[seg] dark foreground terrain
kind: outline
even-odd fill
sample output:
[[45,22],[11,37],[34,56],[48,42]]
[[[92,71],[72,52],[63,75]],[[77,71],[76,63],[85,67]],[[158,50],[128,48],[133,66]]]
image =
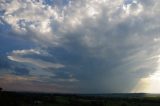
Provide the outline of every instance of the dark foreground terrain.
[[148,94],[100,94],[96,95],[76,94],[52,94],[34,93],[29,93],[5,92],[0,92],[0,106],[160,106],[160,95]]

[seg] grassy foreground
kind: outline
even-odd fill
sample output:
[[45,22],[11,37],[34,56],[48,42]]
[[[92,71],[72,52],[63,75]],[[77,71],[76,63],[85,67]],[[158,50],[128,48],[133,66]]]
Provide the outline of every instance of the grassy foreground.
[[34,93],[26,93],[8,92],[0,92],[0,106],[160,106],[160,99],[159,95],[151,95],[147,96],[146,94],[111,94],[95,95],[73,94],[52,94]]

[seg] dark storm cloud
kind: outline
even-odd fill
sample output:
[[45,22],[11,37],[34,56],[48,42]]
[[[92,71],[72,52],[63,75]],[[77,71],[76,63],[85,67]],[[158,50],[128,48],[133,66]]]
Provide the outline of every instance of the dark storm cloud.
[[[27,38],[27,41],[32,42],[30,48],[25,46],[27,43],[20,42],[22,49],[17,46],[7,46],[8,42],[12,41],[10,37],[6,39],[1,44],[4,46],[0,46],[2,51],[6,50],[2,47],[8,48],[12,47],[14,49],[9,49],[10,53],[7,54],[9,60],[18,63],[11,65],[14,74],[22,79],[19,83],[23,85],[23,81],[27,84],[31,86],[30,90],[35,87],[41,86],[41,83],[45,83],[46,87],[55,85],[63,92],[99,93],[118,92],[131,92],[137,84],[141,78],[147,77],[156,70],[157,64],[157,58],[152,60],[152,57],[159,55],[159,22],[159,7],[160,3],[155,1],[143,0],[136,1],[134,0],[124,0],[126,1],[118,0],[109,1],[101,0],[85,0],[73,1],[68,4],[68,1],[55,1],[55,5],[51,0],[40,2],[35,1],[23,2],[21,0],[18,2],[14,1],[8,5],[2,3],[3,10],[5,10],[5,14],[0,15],[10,28],[13,38],[17,39],[16,37],[23,39]],[[29,8],[25,4],[34,5]],[[2,79],[8,78],[14,76],[7,76]],[[33,76],[37,78],[31,78],[32,80],[27,79]],[[0,27],[0,31],[2,31],[4,27]],[[8,67],[2,64],[1,67]],[[16,41],[13,45],[17,45]],[[18,7],[15,7],[15,2]],[[44,3],[50,4],[48,6]]]
[[28,70],[25,68],[15,68],[15,73],[13,74],[21,76],[25,75],[29,75],[29,70]]

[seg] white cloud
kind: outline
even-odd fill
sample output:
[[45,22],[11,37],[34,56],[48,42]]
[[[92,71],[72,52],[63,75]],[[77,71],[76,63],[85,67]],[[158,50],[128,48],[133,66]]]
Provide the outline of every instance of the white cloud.
[[38,54],[39,56],[40,53],[41,52],[34,49],[30,49],[28,50],[15,50],[14,49],[13,54],[25,55],[28,54]]
[[[123,5],[123,8],[127,15],[135,15],[136,16],[136,15],[139,15],[143,11],[143,5],[141,3],[138,3],[137,1],[132,1],[132,0],[127,3]],[[132,1],[132,2],[131,1]]]
[[12,54],[17,55],[27,55],[31,54],[42,55],[48,55],[49,57],[49,54],[47,52],[40,49],[26,49],[28,50],[25,49],[23,50],[13,50]]
[[[123,5],[123,0],[116,0],[112,1],[106,0],[86,0],[72,1],[66,6],[60,8],[55,5],[48,5],[43,3],[43,1],[39,1],[33,0],[29,1],[19,0],[14,0],[10,2],[5,1],[1,4],[5,13],[0,17],[7,23],[12,26],[13,31],[15,31],[15,33],[19,33],[28,36],[32,36],[33,38],[37,38],[43,40],[53,42],[60,43],[62,42],[62,41],[58,39],[66,37],[63,34],[69,31],[73,32],[77,27],[81,26],[86,19],[90,19],[93,23],[94,22],[103,14],[101,13],[105,11],[104,16],[107,22],[110,18],[110,20],[114,20],[119,17],[118,14],[115,18],[114,14],[116,13],[120,14],[117,12],[120,11],[118,7],[122,8],[121,5]],[[136,7],[131,4],[125,8],[129,8],[125,11],[131,11],[130,14],[139,14],[142,10],[142,5],[140,4],[132,3],[138,6],[136,6]],[[119,18],[119,22],[120,21],[124,19]],[[134,7],[134,10],[130,8]],[[121,14],[124,15],[126,14]]]
[[8,56],[8,60],[9,58],[10,60],[22,63],[28,63],[36,66],[42,68],[55,68],[55,69],[59,68],[63,68],[65,66],[61,64],[58,64],[50,62],[45,61],[38,59],[34,59],[27,57],[23,57],[29,55],[29,54],[33,54],[40,55],[41,54],[40,51],[38,51],[34,49],[30,49],[28,50],[15,50]]

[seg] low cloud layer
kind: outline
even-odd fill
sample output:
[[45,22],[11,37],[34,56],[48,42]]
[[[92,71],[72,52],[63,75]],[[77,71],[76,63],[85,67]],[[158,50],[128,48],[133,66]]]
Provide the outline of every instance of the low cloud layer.
[[[0,44],[0,52],[2,63],[0,60],[0,76],[1,80],[0,83],[6,82],[5,87],[8,90],[13,84],[18,85],[17,81],[7,82],[6,79],[10,81],[9,77],[18,77],[21,79],[18,79],[22,85],[29,85],[32,87],[27,90],[34,90],[34,88],[44,85],[46,86],[38,91],[44,91],[50,88],[49,92],[63,92],[98,93],[125,92],[132,92],[135,88],[141,79],[147,77],[155,72],[159,64],[157,62],[158,58],[152,58],[158,55],[160,51],[159,46],[160,23],[159,18],[160,2],[155,0],[108,0],[31,0],[14,0],[10,1],[6,0],[2,0],[0,3],[0,36],[3,40]],[[17,85],[14,89],[21,89]],[[31,79],[29,81],[25,80],[27,78]],[[20,41],[18,43],[13,41]],[[7,63],[4,65],[3,61]]]

